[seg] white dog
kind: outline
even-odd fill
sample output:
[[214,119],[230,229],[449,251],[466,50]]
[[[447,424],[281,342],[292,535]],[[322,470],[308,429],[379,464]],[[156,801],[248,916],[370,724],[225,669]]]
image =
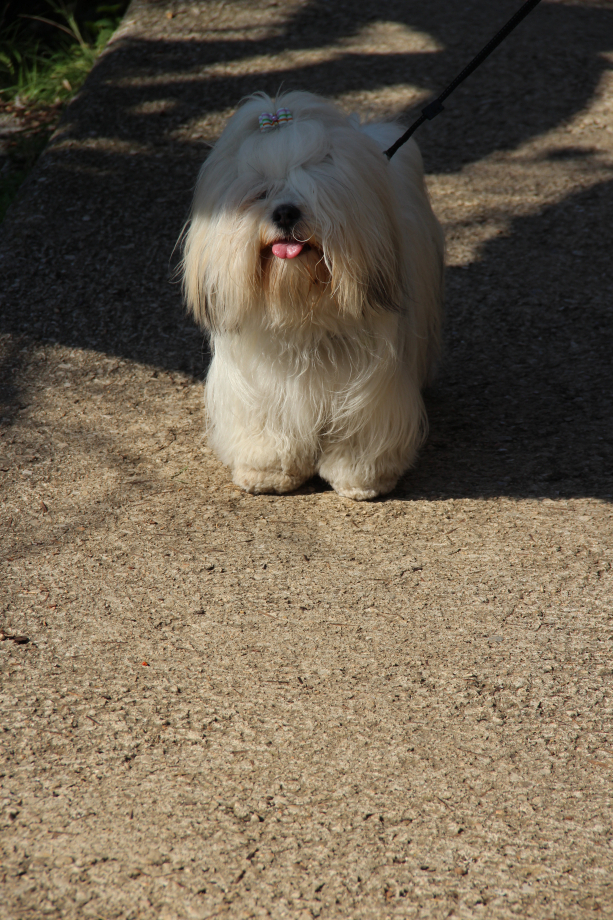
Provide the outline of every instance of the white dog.
[[184,248],[184,289],[191,312],[210,331],[213,355],[205,389],[211,442],[221,460],[231,467],[235,483],[251,493],[291,491],[318,472],[340,495],[361,501],[389,492],[414,460],[427,425],[420,391],[437,357],[442,301],[443,237],[425,190],[420,152],[412,140],[389,161],[383,153],[404,130],[395,124],[360,125],[324,99],[304,92],[291,92],[275,99],[257,93],[238,109],[200,171]]

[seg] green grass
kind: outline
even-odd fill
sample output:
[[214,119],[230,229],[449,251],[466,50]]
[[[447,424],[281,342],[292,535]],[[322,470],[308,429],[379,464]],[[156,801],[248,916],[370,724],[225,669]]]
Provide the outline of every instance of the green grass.
[[3,136],[0,128],[0,222],[23,181],[41,153],[59,118],[62,108],[81,86],[94,63],[118,25],[127,6],[127,0],[113,4],[96,3],[88,0],[6,0],[0,8],[0,117],[20,131]]
[[[128,3],[97,4],[93,11],[94,18],[83,19],[79,9],[85,4],[47,0],[41,4],[31,3],[29,7],[38,12],[13,14],[12,20],[5,24],[0,19],[0,96],[3,100],[45,104],[66,100],[80,87],[96,59],[117,27]],[[5,15],[10,6],[6,4]]]

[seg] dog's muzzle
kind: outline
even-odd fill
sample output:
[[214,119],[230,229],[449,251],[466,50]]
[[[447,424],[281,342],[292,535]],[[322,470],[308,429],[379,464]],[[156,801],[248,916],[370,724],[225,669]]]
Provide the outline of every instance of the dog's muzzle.
[[277,206],[272,213],[272,219],[276,226],[285,234],[290,234],[293,229],[302,216],[299,208],[295,205],[291,203],[284,203]]

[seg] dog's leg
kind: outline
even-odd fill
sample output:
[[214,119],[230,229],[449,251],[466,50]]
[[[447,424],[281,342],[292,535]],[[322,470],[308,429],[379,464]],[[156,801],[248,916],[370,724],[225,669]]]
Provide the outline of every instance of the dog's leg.
[[344,427],[328,439],[322,453],[318,469],[319,474],[330,483],[338,494],[358,501],[371,499],[391,492],[400,477],[412,464],[422,440],[425,426],[425,413],[418,387],[400,371],[394,380],[389,381],[389,386],[376,393],[364,391],[361,411],[347,421]]
[[258,428],[243,415],[242,419],[230,426],[218,420],[211,431],[211,441],[217,452],[232,469],[233,481],[240,487],[251,494],[268,493],[284,493],[293,491],[314,474],[315,468],[312,452],[295,441],[291,450],[283,449],[278,434],[274,431]]
[[322,460],[318,471],[321,477],[327,481],[339,495],[358,501],[369,500],[388,493],[394,488],[403,469],[396,463],[386,463],[384,458],[378,458],[378,462],[374,465],[366,467],[357,454],[358,446],[350,443],[341,443],[327,451]]
[[206,402],[209,420],[209,437],[212,446],[222,461],[231,468],[234,482],[249,493],[287,493],[297,488],[314,474],[316,445],[313,429],[305,421],[306,406],[301,413],[299,404],[284,397],[282,388],[275,375],[263,373],[244,373],[244,366],[249,364],[247,355],[241,364],[234,361],[234,354],[223,349],[223,344],[217,349],[208,377],[206,389]]
[[233,481],[240,487],[251,494],[270,493],[275,493],[279,494],[293,491],[313,475],[314,471],[313,467],[305,471],[304,467],[294,466],[288,469],[278,468],[258,468],[248,465],[236,465],[233,470]]

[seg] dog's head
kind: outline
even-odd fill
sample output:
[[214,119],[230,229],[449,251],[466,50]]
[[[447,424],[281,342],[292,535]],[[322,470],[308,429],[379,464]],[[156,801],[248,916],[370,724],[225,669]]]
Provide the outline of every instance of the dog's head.
[[213,330],[239,329],[249,315],[277,326],[294,326],[309,322],[325,324],[342,316],[359,319],[373,312],[396,309],[399,299],[399,229],[386,159],[376,143],[330,103],[309,93],[293,92],[273,99],[261,93],[250,98],[234,115],[203,166],[199,176],[184,251],[184,285],[188,303],[197,320]]

